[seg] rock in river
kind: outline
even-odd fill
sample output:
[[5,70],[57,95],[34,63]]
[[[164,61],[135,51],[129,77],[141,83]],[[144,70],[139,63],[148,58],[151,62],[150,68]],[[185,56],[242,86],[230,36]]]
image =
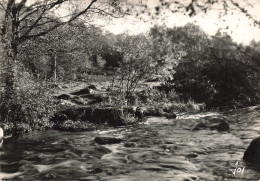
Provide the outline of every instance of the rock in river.
[[96,137],[94,140],[95,142],[102,145],[107,144],[114,144],[122,142],[122,139],[118,138],[110,137]]
[[253,163],[260,164],[260,137],[253,139],[249,146],[244,154],[244,155],[243,159],[247,162]]
[[138,119],[142,119],[144,117],[144,113],[145,109],[141,107],[137,107],[136,110],[135,115]]
[[229,129],[229,124],[225,121],[223,120],[217,125],[209,127],[213,130],[215,130],[215,129],[219,131],[228,131]]
[[165,113],[165,117],[168,119],[176,119],[177,117],[177,115],[173,113]]
[[97,87],[94,85],[89,85],[88,88],[90,89],[97,90]]
[[196,130],[200,130],[208,128],[207,127],[206,123],[201,122],[199,123],[192,129],[196,131]]
[[135,147],[136,145],[136,143],[130,142],[126,142],[125,144],[124,142],[124,147]]
[[73,96],[69,94],[62,94],[58,96],[57,95],[57,99],[62,99],[67,100],[73,98]]
[[80,95],[92,93],[90,92],[92,91],[88,88],[84,88],[84,89],[79,90],[70,94],[74,95]]

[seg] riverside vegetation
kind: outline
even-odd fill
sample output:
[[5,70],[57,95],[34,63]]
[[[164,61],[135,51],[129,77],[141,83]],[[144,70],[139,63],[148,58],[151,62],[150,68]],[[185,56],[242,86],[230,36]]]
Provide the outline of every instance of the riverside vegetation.
[[[54,10],[65,8],[67,0],[51,0],[29,3],[25,0],[20,1],[8,0],[0,3],[0,19],[2,23],[0,51],[1,76],[0,83],[1,90],[0,115],[1,123],[7,132],[20,133],[38,129],[57,127],[55,120],[57,116],[63,117],[69,127],[76,127],[82,122],[100,123],[105,120],[93,117],[89,118],[81,117],[65,120],[64,110],[86,108],[85,112],[91,112],[91,116],[96,111],[99,116],[103,110],[107,110],[114,116],[117,123],[106,123],[114,126],[128,123],[134,123],[135,118],[141,119],[145,115],[164,116],[169,118],[176,117],[175,112],[180,111],[197,111],[201,109],[216,109],[237,108],[255,105],[259,103],[259,54],[260,46],[259,42],[252,41],[249,45],[238,44],[226,33],[219,29],[215,35],[209,36],[198,26],[191,23],[181,27],[154,26],[146,33],[135,35],[123,34],[115,35],[94,24],[87,24],[81,18],[91,21],[99,18],[105,20],[110,17],[121,17],[132,14],[142,19],[142,15],[147,15],[151,21],[155,18],[145,3],[138,3],[106,1],[101,3],[94,0],[87,2],[79,9],[75,3],[68,3],[68,7],[75,8],[65,19]],[[260,23],[245,11],[239,3],[229,2],[207,2],[199,5],[192,2],[186,6],[178,6],[178,11],[184,14],[189,11],[188,16],[192,17],[196,15],[195,9],[205,12],[217,3],[223,6],[226,11],[230,8],[235,8],[243,13],[256,24]],[[66,82],[79,82],[86,84],[86,88],[75,92],[66,91],[67,95],[56,95],[57,89],[66,86]],[[155,7],[155,15],[159,16],[161,11],[173,8],[169,3],[161,1],[161,5]],[[104,89],[95,90],[95,87],[87,87],[94,82],[103,85]],[[176,0],[172,5],[179,4]],[[63,111],[64,115],[58,115]],[[91,19],[90,14],[95,16]]]
[[[1,123],[7,133],[19,133],[48,128],[79,131],[96,129],[97,125],[119,126],[136,123],[146,116],[162,116],[170,118],[174,118],[178,112],[198,112],[204,110],[212,110],[217,109],[222,110],[239,108],[259,104],[259,42],[253,42],[248,46],[238,45],[226,34],[218,33],[212,37],[207,35],[197,26],[189,23],[185,26],[177,28],[153,27],[147,35],[138,35],[132,36],[125,34],[120,35],[104,34],[99,27],[93,27],[89,30],[81,26],[67,25],[65,32],[63,28],[56,30],[49,34],[47,38],[42,41],[37,39],[22,47],[18,55],[19,61],[15,83],[19,87],[15,88],[15,93],[10,96],[8,91],[2,92],[0,105]],[[57,42],[56,37],[71,30],[87,34],[79,43],[76,34],[70,34],[70,42],[80,46],[74,56],[68,56],[63,52],[53,52],[53,47],[65,46],[63,50],[70,51],[66,40],[61,39]],[[99,41],[99,45],[93,44],[81,48],[86,41],[94,42]],[[84,57],[78,55],[77,52],[84,53],[86,49],[92,52]],[[30,54],[33,49],[38,60]],[[40,50],[44,45],[48,48]],[[57,59],[53,62],[53,56]]]
[[[144,15],[151,20],[160,15],[161,11],[169,9],[177,4],[177,10],[171,11],[195,16],[198,10],[206,13],[215,4],[224,6],[225,14],[234,8],[245,15],[256,25],[260,25],[259,21],[242,7],[243,3],[236,3],[231,0],[199,1],[193,0],[186,6],[178,1],[168,2],[160,0],[161,5],[154,7],[155,15],[151,14],[147,5],[142,3],[138,6],[127,1],[106,1],[91,0],[78,6],[77,1],[55,0],[28,2],[24,0],[7,0],[0,3],[1,36],[0,51],[0,138],[1,146],[0,155],[5,161],[0,163],[0,180],[9,178],[20,179],[37,175],[38,179],[53,179],[58,175],[62,181],[76,175],[59,175],[59,166],[70,167],[72,172],[84,177],[90,173],[92,179],[112,178],[114,173],[120,178],[121,170],[126,176],[136,166],[139,176],[143,176],[142,170],[149,171],[145,177],[149,177],[150,171],[159,171],[162,177],[167,171],[169,179],[175,176],[182,180],[195,180],[199,178],[225,179],[230,177],[226,172],[221,176],[215,170],[221,160],[222,172],[233,162],[226,162],[227,158],[242,159],[254,165],[249,165],[250,177],[255,177],[259,168],[259,132],[260,70],[260,42],[252,41],[247,45],[236,43],[225,30],[220,29],[213,35],[208,35],[198,25],[190,23],[179,27],[154,26],[146,33],[131,35],[127,33],[116,35],[90,22],[97,19],[106,20],[107,15],[111,18],[134,14],[140,19]],[[93,165],[97,160],[99,164],[113,162],[116,166],[107,171],[105,166]],[[116,128],[115,134],[99,135],[100,130]],[[214,162],[199,166],[200,170],[191,162],[198,163],[213,158]],[[56,11],[63,10],[67,8],[72,12],[67,16],[60,16]],[[114,151],[102,145],[116,144],[120,151]],[[19,140],[23,140],[18,149],[12,150],[14,145],[19,144]],[[54,175],[44,172],[53,169],[57,171]],[[93,162],[89,168],[85,159],[89,159]],[[29,139],[37,133],[39,140]],[[43,165],[33,163],[37,160],[44,161]],[[44,130],[50,134],[48,138],[43,132],[36,132]],[[253,140],[244,155],[242,155],[251,140]],[[61,137],[68,134],[73,140]],[[53,153],[57,153],[59,159],[55,160]],[[80,147],[76,149],[78,136]],[[198,120],[192,118],[203,115]],[[68,156],[77,160],[67,160]],[[70,165],[80,165],[79,169],[75,167]],[[122,138],[116,137],[121,132]],[[239,150],[232,152],[232,147]],[[224,153],[224,158],[217,153]],[[44,149],[44,154],[38,153]],[[20,158],[26,154],[26,159]],[[140,163],[146,163],[143,168]],[[60,140],[54,139],[58,135]],[[177,116],[182,119],[175,120]],[[240,127],[251,129],[245,130]],[[204,174],[198,173],[202,170]],[[6,139],[10,135],[14,136]]]

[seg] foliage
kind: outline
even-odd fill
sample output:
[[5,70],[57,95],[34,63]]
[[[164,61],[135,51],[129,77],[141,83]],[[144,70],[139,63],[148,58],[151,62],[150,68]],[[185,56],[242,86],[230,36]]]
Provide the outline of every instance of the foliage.
[[38,78],[48,80],[46,79],[53,80],[51,79],[60,80],[71,80],[82,79],[83,75],[91,74],[95,73],[103,67],[104,61],[101,56],[101,49],[102,41],[98,39],[103,36],[100,28],[94,26],[86,27],[81,20],[76,22],[67,24],[60,27],[54,30],[48,34],[44,36],[33,40],[29,40],[23,43],[19,50],[19,61],[22,61],[26,68]]
[[127,36],[125,39],[124,44],[122,44],[120,48],[124,55],[123,60],[120,65],[120,66],[112,80],[111,83],[112,88],[116,88],[119,92],[121,97],[128,100],[135,92],[136,88],[141,81],[150,76],[154,73],[155,69],[155,63],[151,53],[150,46],[150,42],[143,36]]
[[[95,0],[90,1],[82,7],[74,7],[75,2],[64,0],[50,0],[27,3],[27,0],[8,0],[0,3],[0,11],[4,12],[1,31],[1,42],[4,55],[0,58],[4,79],[0,81],[0,86],[6,88],[1,96],[0,109],[1,121],[10,126],[6,129],[14,129],[19,132],[51,126],[49,120],[55,110],[53,99],[48,91],[50,87],[39,80],[53,78],[56,82],[56,75],[63,80],[91,80],[96,75],[103,74],[98,79],[105,80],[107,74],[113,76],[111,83],[112,92],[115,96],[114,105],[133,104],[168,104],[172,104],[171,108],[186,111],[198,111],[200,106],[194,102],[206,103],[208,107],[232,106],[236,107],[247,106],[259,103],[260,92],[259,75],[260,60],[259,51],[259,43],[254,42],[249,46],[237,45],[228,35],[218,32],[215,36],[209,37],[197,26],[190,24],[183,27],[168,28],[162,27],[153,27],[148,36],[142,35],[131,36],[127,35],[115,35],[111,33],[104,34],[101,28],[93,26],[86,26],[86,22],[77,19],[84,14],[86,20],[94,13],[114,17],[117,13],[130,12],[129,6],[125,6],[126,1],[106,1],[99,3]],[[186,12],[190,17],[201,11],[206,12],[212,8],[214,4],[223,5],[225,14],[231,8],[237,9],[243,13],[256,24],[260,23],[242,5],[248,3],[236,3],[231,0],[218,0],[201,2],[194,0],[185,2],[160,0],[160,4],[155,9],[155,14],[159,15],[164,9],[171,9],[175,12]],[[163,78],[159,80],[167,80],[166,84],[156,88],[140,92],[136,91],[141,82],[153,76]],[[69,16],[63,17],[58,17],[57,9],[67,7],[74,9]],[[145,3],[137,7],[142,9],[136,15],[150,13]],[[67,121],[63,126],[67,129],[80,125],[80,123]],[[126,119],[132,120],[132,116],[126,115]],[[25,66],[26,70],[21,69]]]
[[176,28],[169,28],[154,26],[150,32],[150,36],[153,43],[153,56],[157,62],[157,74],[162,75],[166,81],[165,85],[159,87],[159,91],[166,93],[163,98],[160,93],[154,94],[154,98],[169,99],[167,95],[169,91],[176,91],[176,93],[182,101],[187,102],[190,100],[201,103],[206,103],[208,107],[232,106],[237,107],[253,105],[259,102],[259,57],[259,51],[252,47],[259,47],[253,41],[250,47],[236,44],[227,34],[224,34],[219,31],[216,35],[210,37],[197,26],[192,24],[188,24],[184,26]]
[[164,26],[155,26],[150,29],[149,36],[152,42],[152,55],[153,57],[156,61],[156,74],[162,76],[163,80],[172,79],[172,77],[175,71],[176,66],[184,55],[185,55],[185,52],[183,47],[183,43],[177,39],[174,35],[178,35],[180,32],[180,28],[171,28],[173,29],[162,27]]
[[137,120],[133,114],[129,113],[127,113],[123,112],[122,118],[125,125],[135,124],[137,121]]
[[[259,99],[257,95],[257,89],[255,89],[255,84],[257,80],[257,76],[253,76],[259,71],[254,69],[252,65],[254,61],[252,56],[246,54],[245,50],[235,43],[232,40],[228,35],[219,33],[214,36],[206,40],[208,43],[201,47],[187,48],[187,54],[182,61],[178,64],[174,78],[171,82],[174,83],[174,87],[179,94],[180,92],[182,99],[187,101],[191,98],[197,102],[206,103],[208,107],[235,106],[235,107],[248,106],[257,103]],[[193,55],[197,52],[197,55]]]
[[54,127],[53,128],[58,130],[67,131],[71,131],[75,132],[82,131],[91,131],[95,130],[95,126],[91,123],[85,122],[80,121],[82,120],[75,121],[69,120],[65,120],[67,121],[55,123]]
[[48,89],[49,89],[48,85],[43,82],[35,82],[32,77],[28,72],[24,72],[20,70],[16,81],[19,86],[16,91],[15,94],[9,95],[9,92],[5,92],[1,94],[0,111],[1,121],[6,124],[13,125],[14,132],[19,132],[28,131],[32,129],[40,129],[51,126],[49,120],[49,119],[53,114],[55,110],[55,106],[54,101],[50,94],[48,93]]
[[168,109],[173,111],[176,112],[185,112],[196,113],[204,110],[205,108],[205,104],[200,104],[193,102],[195,101],[190,100],[189,101],[185,103],[181,102],[174,102],[170,105]]

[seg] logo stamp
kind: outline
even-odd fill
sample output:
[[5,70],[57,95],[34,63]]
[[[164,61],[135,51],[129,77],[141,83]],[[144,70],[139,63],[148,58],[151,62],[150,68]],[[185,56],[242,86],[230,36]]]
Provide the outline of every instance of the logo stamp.
[[239,166],[239,162],[238,160],[235,164],[235,169],[230,169],[230,170],[234,176],[235,177],[237,173],[242,174],[244,173],[245,167],[241,167]]

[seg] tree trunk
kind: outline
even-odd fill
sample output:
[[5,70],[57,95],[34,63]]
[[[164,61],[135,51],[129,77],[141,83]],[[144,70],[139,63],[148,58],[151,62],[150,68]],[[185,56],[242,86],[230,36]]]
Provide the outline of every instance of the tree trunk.
[[53,56],[52,60],[53,58],[51,68],[52,74],[52,78],[55,83],[56,83],[57,79],[57,57],[56,52],[54,52]]
[[9,9],[6,10],[5,18],[3,20],[2,37],[1,37],[3,49],[4,50],[1,64],[2,65],[1,69],[1,87],[3,87],[3,91],[9,95],[10,95],[14,94],[17,86],[15,81],[17,76],[17,59],[18,37],[18,30],[19,24],[17,23],[18,21],[18,15],[12,7],[14,5],[9,5]]

